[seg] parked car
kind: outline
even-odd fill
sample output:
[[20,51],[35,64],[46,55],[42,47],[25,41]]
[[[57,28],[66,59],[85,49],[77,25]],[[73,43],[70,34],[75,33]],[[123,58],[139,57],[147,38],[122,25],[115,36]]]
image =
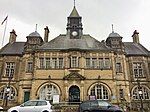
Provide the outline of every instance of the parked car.
[[8,112],[55,112],[54,108],[49,101],[43,100],[32,100],[28,101],[18,106],[13,107],[8,110]]
[[123,109],[122,110],[119,106],[115,105],[112,104],[106,101],[98,100],[90,100],[86,101],[83,101],[79,106],[79,110],[78,108],[79,112],[124,112]]

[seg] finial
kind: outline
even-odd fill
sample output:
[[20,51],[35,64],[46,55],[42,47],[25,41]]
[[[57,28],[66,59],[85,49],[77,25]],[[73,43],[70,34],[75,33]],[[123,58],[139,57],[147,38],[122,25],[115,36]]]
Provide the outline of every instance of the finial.
[[112,26],[112,33],[114,33],[113,23]]
[[36,26],[35,32],[37,32],[37,23]]
[[74,1],[74,8],[75,6],[75,0]]

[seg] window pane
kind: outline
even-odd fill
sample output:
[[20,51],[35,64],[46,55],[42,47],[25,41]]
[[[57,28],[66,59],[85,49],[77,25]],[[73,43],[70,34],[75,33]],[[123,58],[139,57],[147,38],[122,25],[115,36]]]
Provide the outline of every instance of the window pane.
[[105,58],[105,66],[106,68],[110,68],[110,59],[109,58]]
[[86,68],[90,68],[90,58],[86,58]]
[[124,97],[123,93],[123,89],[119,89],[120,95],[120,99],[123,99]]
[[44,58],[40,58],[40,68],[44,68]]
[[[149,99],[150,98],[150,94],[148,90],[144,87],[139,87],[141,88],[136,87],[133,91],[133,98],[138,100],[138,99],[142,98],[143,99]],[[139,94],[139,92],[140,90],[142,94]]]
[[96,84],[92,89],[91,87],[90,94],[92,96],[96,96],[97,99],[100,99],[105,100],[103,99],[108,100],[109,99],[109,95],[108,91],[106,87],[100,84]]
[[59,58],[59,68],[63,68],[63,58]]
[[46,69],[49,69],[50,67],[50,58],[46,58]]
[[56,58],[52,58],[52,68],[56,68],[57,64],[57,59]]
[[77,67],[77,57],[72,57],[72,67]]
[[143,70],[142,63],[135,63],[133,64],[134,70],[134,74],[135,78],[139,77],[143,77],[144,75],[143,74]]
[[97,68],[96,58],[92,58],[92,66],[93,68]]
[[44,100],[52,100],[53,96],[54,95],[58,95],[58,88],[53,85],[50,85],[49,84],[45,85],[45,86],[41,88],[39,95],[39,99]]
[[6,87],[2,87],[1,89],[0,87],[0,100],[4,99],[6,96],[7,95],[8,96],[8,100],[14,100],[16,95],[15,91],[13,87],[10,87],[10,90],[7,94],[6,91],[7,88]]
[[116,66],[116,72],[121,72],[121,63],[117,63]]
[[13,77],[15,70],[15,63],[13,62],[6,62],[5,74],[6,75],[4,76]]
[[104,64],[103,63],[103,58],[99,58],[99,68],[103,68]]
[[32,72],[32,62],[28,62],[27,68],[27,72]]

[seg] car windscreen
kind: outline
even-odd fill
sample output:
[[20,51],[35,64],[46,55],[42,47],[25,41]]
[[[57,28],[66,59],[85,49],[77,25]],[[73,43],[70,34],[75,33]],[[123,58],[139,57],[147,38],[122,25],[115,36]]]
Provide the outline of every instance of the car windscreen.
[[107,107],[112,105],[107,102],[103,101],[98,101],[98,105],[102,107]]
[[38,101],[29,101],[25,103],[24,102],[23,106],[36,106],[37,102]]

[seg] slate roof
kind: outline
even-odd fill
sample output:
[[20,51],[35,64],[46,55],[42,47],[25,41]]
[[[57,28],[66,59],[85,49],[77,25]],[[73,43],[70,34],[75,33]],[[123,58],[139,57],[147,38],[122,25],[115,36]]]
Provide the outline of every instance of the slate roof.
[[25,42],[15,42],[13,43],[9,43],[4,46],[0,51],[0,55],[5,55],[3,54],[8,55],[22,55],[23,54]]
[[[67,35],[63,34],[62,36],[62,34],[57,37],[53,39],[47,43],[44,44],[38,48],[37,49],[38,51],[53,50],[88,50],[92,51],[96,50],[103,51],[112,51],[115,49],[112,49],[107,46],[106,46],[105,42],[100,42],[94,38],[89,35],[82,35],[81,39],[70,39]],[[145,47],[140,44],[132,42],[122,42],[124,43],[125,51],[127,56],[135,55],[150,56],[150,51],[148,51]],[[11,44],[11,43],[6,44],[0,51],[0,55],[23,55],[25,42],[15,42]]]
[[71,39],[64,34],[65,35],[60,35],[47,43],[46,43],[37,49],[40,50],[67,50],[72,49],[87,50],[103,50],[108,51],[113,50],[107,46],[106,45],[104,42],[100,42],[94,38],[89,35],[83,35],[82,34],[81,39]]
[[41,37],[39,33],[36,31],[29,34],[30,38],[32,36],[37,37]]
[[80,17],[75,7],[74,7],[69,17]]
[[121,37],[118,33],[114,32],[110,33],[108,37]]
[[125,47],[125,51],[127,55],[141,55],[148,56],[149,55],[149,51],[143,46],[140,44],[132,42],[124,42]]

